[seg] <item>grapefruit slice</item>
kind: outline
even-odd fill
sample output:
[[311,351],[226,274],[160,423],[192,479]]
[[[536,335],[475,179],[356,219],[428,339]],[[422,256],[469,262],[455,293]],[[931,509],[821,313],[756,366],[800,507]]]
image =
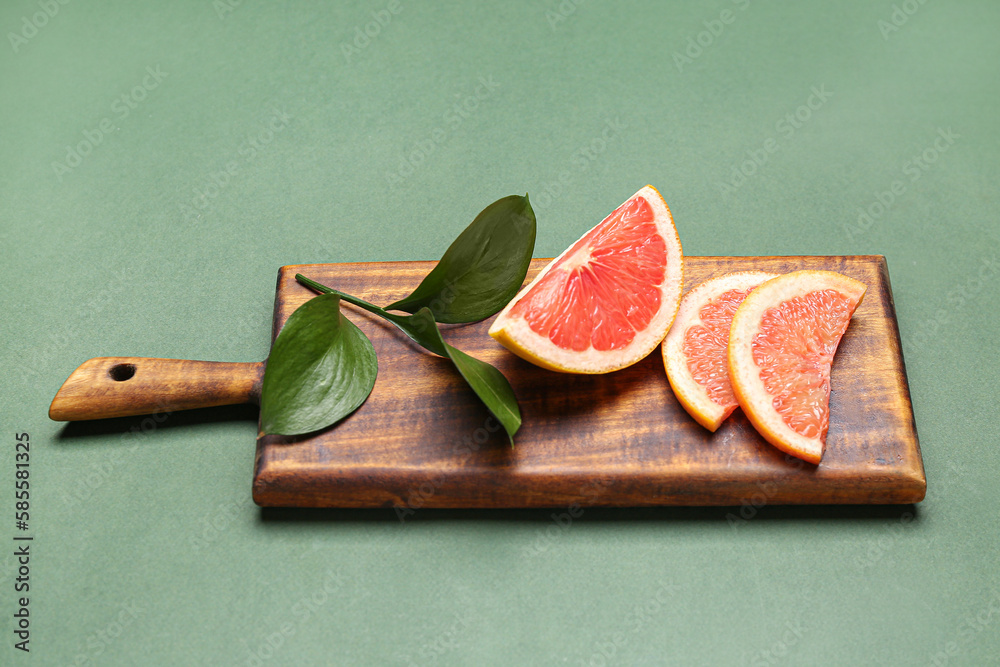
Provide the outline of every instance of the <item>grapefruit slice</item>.
[[787,453],[817,465],[822,458],[829,421],[830,370],[838,345],[866,291],[864,283],[834,272],[806,270],[782,275],[759,286],[740,305],[733,318],[728,349],[728,366],[733,389],[740,406],[758,431],[768,442]]
[[748,271],[728,274],[701,283],[686,294],[682,300],[676,318],[662,346],[664,364],[671,387],[683,407],[699,424],[714,432],[738,405],[729,380],[727,353],[732,318],[739,305],[754,288],[778,275],[759,271]]
[[642,360],[661,342],[674,319],[679,303],[682,283],[682,248],[668,207],[655,187],[645,186],[544,268],[498,315],[488,333],[513,353],[543,368],[563,372],[597,374],[619,370]]

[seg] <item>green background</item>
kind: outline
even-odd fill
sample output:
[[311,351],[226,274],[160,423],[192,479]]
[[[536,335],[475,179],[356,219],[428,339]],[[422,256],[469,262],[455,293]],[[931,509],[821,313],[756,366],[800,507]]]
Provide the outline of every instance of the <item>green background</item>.
[[[136,665],[371,664],[995,664],[1000,648],[996,389],[1000,149],[1000,5],[995,2],[603,2],[264,2],[69,2],[48,19],[38,1],[17,0],[0,8],[0,326],[3,391],[0,397],[0,563],[1,663]],[[392,512],[263,512],[249,500],[256,415],[244,408],[169,416],[139,436],[128,435],[140,418],[66,428],[47,419],[47,404],[70,371],[90,356],[125,355],[252,361],[267,356],[275,274],[283,263],[434,259],[482,207],[505,194],[530,192],[539,221],[536,256],[554,256],[646,182],[657,185],[671,207],[687,255],[884,254],[888,259],[929,487],[927,499],[914,508],[762,508],[745,522],[726,521],[729,509],[591,510],[563,529],[544,511],[420,511],[403,525]],[[13,650],[13,453],[17,431],[31,437],[31,654]],[[391,20],[366,42],[357,36],[391,5]]]

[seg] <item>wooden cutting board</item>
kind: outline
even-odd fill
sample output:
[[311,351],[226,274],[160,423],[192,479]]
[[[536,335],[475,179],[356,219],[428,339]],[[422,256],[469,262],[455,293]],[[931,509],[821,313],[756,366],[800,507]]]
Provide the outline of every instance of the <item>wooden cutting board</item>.
[[[835,270],[867,283],[869,289],[841,342],[832,371],[831,415],[826,454],[818,467],[787,457],[762,439],[739,410],[714,434],[702,428],[680,407],[668,383],[659,349],[633,367],[607,375],[581,376],[556,373],[537,368],[506,351],[486,334],[491,321],[443,327],[446,341],[500,369],[510,381],[521,405],[523,424],[512,449],[503,431],[448,362],[424,351],[390,325],[345,303],[345,313],[372,339],[380,363],[374,393],[358,411],[324,432],[295,438],[268,436],[258,439],[252,497],[261,506],[441,508],[692,505],[855,503],[913,503],[924,498],[926,483],[908,389],[887,266],[883,256],[838,256],[834,257],[685,257],[685,288],[728,272],[755,269],[779,273],[802,269]],[[286,266],[278,272],[273,334],[299,305],[316,295],[293,280],[296,272],[381,305],[409,294],[434,264],[430,261]],[[534,260],[527,278],[531,279],[549,260]]]

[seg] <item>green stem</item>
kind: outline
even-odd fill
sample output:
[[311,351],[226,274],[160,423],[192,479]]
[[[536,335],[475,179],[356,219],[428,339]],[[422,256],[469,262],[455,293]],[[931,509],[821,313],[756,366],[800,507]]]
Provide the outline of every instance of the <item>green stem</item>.
[[320,293],[339,295],[341,299],[390,321],[412,340],[429,351],[450,360],[463,378],[503,426],[513,445],[513,435],[520,428],[521,418],[517,402],[509,383],[499,371],[492,366],[476,359],[447,344],[444,340],[429,308],[423,307],[414,315],[397,315],[375,305],[321,284],[297,273],[295,278],[300,283]]
[[302,284],[318,292],[339,295],[341,299],[372,313],[392,323],[415,342],[431,352],[447,358],[446,347],[431,313],[427,308],[427,314],[403,315],[391,313],[382,308],[363,300],[323,285],[300,274],[296,274],[296,280]]
[[300,283],[318,292],[339,295],[341,299],[375,314],[385,317],[392,317],[389,313],[383,309],[368,302],[340,291],[323,285],[311,279],[300,274],[296,274],[295,279]]

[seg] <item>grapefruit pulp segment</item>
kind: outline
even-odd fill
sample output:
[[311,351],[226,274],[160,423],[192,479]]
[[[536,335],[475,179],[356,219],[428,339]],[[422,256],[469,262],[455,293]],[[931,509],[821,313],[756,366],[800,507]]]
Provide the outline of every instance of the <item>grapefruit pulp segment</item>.
[[674,323],[662,345],[662,354],[669,382],[680,403],[695,420],[710,431],[715,431],[738,405],[729,380],[727,353],[731,321],[737,308],[751,291],[777,274],[758,271],[749,271],[726,274],[703,282],[688,292],[682,300]]
[[676,313],[682,281],[682,250],[668,207],[654,187],[645,186],[555,259],[507,305],[490,327],[490,335],[514,353],[538,365],[553,370],[578,373],[604,373],[626,367],[645,357],[663,338]]
[[819,463],[823,454],[829,422],[830,371],[838,345],[866,291],[866,286],[855,279],[830,271],[795,271],[764,283],[745,299],[734,315],[728,350],[729,371],[735,395],[741,407],[763,437],[781,450],[810,462]]

